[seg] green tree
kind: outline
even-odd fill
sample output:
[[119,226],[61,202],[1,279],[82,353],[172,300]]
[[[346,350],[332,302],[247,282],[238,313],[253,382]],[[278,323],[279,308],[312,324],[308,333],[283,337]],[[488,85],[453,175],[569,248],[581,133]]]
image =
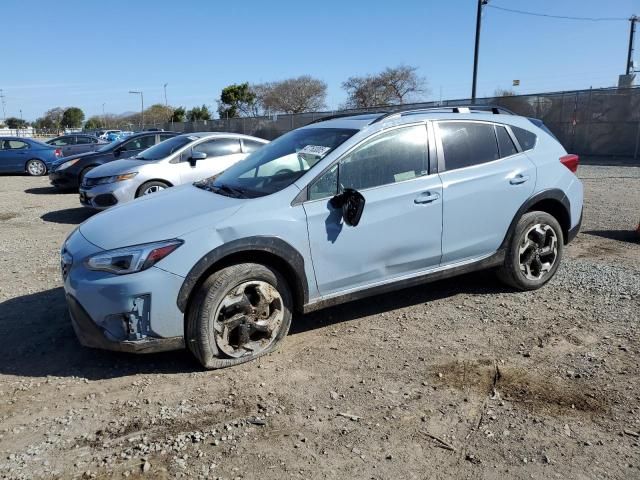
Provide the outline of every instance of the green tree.
[[184,122],[186,116],[186,112],[185,108],[181,106],[174,109],[170,120],[177,123]]
[[157,124],[162,123],[169,122],[173,112],[173,108],[162,104],[154,104],[145,110],[145,123]]
[[77,128],[81,127],[85,117],[84,112],[80,108],[74,107],[68,107],[64,112],[61,121],[62,126],[69,128]]
[[211,114],[207,106],[203,104],[201,107],[195,107],[190,110],[187,114],[189,121],[211,120]]
[[257,116],[259,111],[258,104],[258,97],[248,82],[240,84],[233,84],[226,87],[222,90],[218,104],[218,111],[220,118],[230,118],[242,116]]
[[87,130],[94,130],[99,129],[104,127],[103,123],[104,123],[100,117],[96,116],[91,116],[85,123],[84,128]]
[[14,117],[10,117],[5,119],[6,124],[8,128],[13,129],[18,129],[25,128],[28,126],[28,122],[27,122],[22,119]]

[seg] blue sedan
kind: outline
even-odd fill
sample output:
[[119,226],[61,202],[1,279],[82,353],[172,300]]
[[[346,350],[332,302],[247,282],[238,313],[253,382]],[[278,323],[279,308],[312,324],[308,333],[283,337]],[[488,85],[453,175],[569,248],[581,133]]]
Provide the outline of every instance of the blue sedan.
[[61,149],[32,139],[19,137],[0,137],[0,173],[27,173],[33,176],[41,176],[46,174],[52,164],[59,159],[63,155]]

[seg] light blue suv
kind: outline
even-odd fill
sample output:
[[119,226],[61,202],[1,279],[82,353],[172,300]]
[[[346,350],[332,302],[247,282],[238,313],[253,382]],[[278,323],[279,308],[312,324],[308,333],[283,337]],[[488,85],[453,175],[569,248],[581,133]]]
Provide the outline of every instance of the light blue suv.
[[582,218],[583,186],[575,175],[579,157],[568,154],[542,123],[496,108],[454,107],[328,118],[285,134],[215,177],[141,198],[99,214],[79,226],[66,240],[60,254],[65,289],[73,325],[82,345],[137,353],[188,347],[206,368],[218,368],[243,363],[273,350],[287,334],[294,311],[302,312],[484,268],[496,268],[502,280],[521,291],[539,288],[553,277],[562,257],[564,246],[577,235]]

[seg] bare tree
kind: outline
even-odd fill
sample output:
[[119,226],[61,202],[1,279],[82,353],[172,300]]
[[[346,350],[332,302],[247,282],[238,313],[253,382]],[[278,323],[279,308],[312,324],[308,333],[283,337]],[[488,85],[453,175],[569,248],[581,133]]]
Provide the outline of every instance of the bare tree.
[[494,91],[494,97],[507,97],[516,96],[516,92],[513,90],[498,88]]
[[325,108],[327,86],[325,82],[307,75],[299,77],[268,83],[253,86],[252,88],[259,102],[265,110],[273,112],[294,113],[301,113],[311,111],[316,111]]
[[425,78],[418,75],[416,67],[402,65],[392,68],[387,68],[380,73],[359,77],[351,77],[342,83],[342,88],[347,91],[348,97],[345,107],[350,108],[363,108],[381,105],[406,103],[412,101],[419,101],[428,91]]

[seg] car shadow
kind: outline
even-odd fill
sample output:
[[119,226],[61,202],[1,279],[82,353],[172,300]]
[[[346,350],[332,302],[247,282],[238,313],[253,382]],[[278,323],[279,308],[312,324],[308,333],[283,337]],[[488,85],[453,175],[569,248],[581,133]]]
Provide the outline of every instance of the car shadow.
[[292,323],[290,334],[302,333],[317,328],[383,313],[414,305],[422,304],[441,299],[448,298],[463,293],[468,294],[489,295],[499,293],[511,293],[515,291],[500,283],[493,271],[487,270],[455,277],[383,294],[377,295],[331,307],[304,315],[297,314]]
[[640,243],[640,238],[639,234],[635,231],[631,230],[591,230],[581,232],[582,234],[586,234],[600,237],[624,242],[635,243]]
[[[188,373],[201,370],[200,365],[187,350],[140,355],[91,349],[80,345],[71,325],[62,287],[10,299],[0,304],[0,374],[28,377],[44,377],[49,376],[86,378],[92,380],[107,379],[142,374]],[[340,323],[453,296],[462,293],[484,295],[513,291],[501,285],[491,272],[478,272],[447,280],[440,281],[347,303],[305,315],[295,314],[290,333],[294,335]]]
[[97,213],[97,212],[91,209],[83,207],[75,207],[77,208],[72,208],[44,213],[41,217],[42,220],[47,222],[63,224],[72,224],[76,225],[81,223]]
[[50,290],[11,299],[0,303],[0,339],[2,343],[0,350],[0,374],[33,377],[59,376],[64,377],[73,376],[95,380],[113,378],[145,373],[176,373],[197,371],[200,367],[186,350],[173,352],[139,355],[105,351],[87,348],[80,345],[72,328],[65,301],[63,289],[59,287]]
[[62,189],[51,186],[48,187],[38,187],[30,188],[23,191],[28,194],[39,195],[64,194],[72,194],[78,192],[71,189]]

